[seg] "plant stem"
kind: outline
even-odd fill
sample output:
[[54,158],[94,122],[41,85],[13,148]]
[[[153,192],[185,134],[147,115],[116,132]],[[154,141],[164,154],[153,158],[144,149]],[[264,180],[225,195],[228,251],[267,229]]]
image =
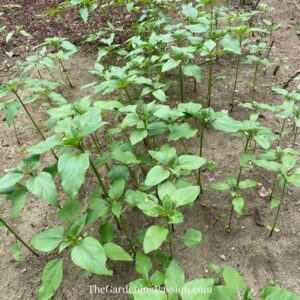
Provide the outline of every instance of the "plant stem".
[[74,87],[69,78],[68,73],[64,65],[63,64],[62,60],[60,59],[58,59],[58,60],[63,72],[64,73],[68,83],[71,88],[75,88]]
[[235,76],[234,87],[233,89],[231,102],[230,107],[230,112],[233,112],[234,102],[235,101],[236,89],[238,80],[238,76],[240,64],[240,55],[238,55],[237,60]]
[[277,221],[279,216],[280,208],[282,204],[283,198],[284,200],[284,195],[287,183],[287,181],[284,177],[284,182],[281,195],[280,200],[280,204],[278,205],[276,214],[274,222],[271,230],[269,236],[271,237],[275,229]]
[[271,192],[269,199],[270,202],[272,200],[276,185],[277,181],[277,174],[276,172],[275,177],[273,181]]
[[17,240],[23,244],[29,251],[37,257],[39,257],[39,254],[32,249],[19,235],[15,232],[15,230],[6,223],[3,218],[0,217],[0,223],[1,223],[7,228],[9,232],[13,234]]
[[255,97],[256,87],[257,77],[259,64],[256,62],[254,74],[252,86],[252,102],[254,101]]
[[[95,136],[92,134],[91,133],[91,137],[95,146],[97,150],[100,155],[101,157],[102,155],[102,153],[99,145],[97,141]],[[108,172],[109,170],[110,172],[110,169],[107,163],[104,164]]]
[[180,89],[181,101],[183,104],[184,100],[184,95],[183,84],[183,80],[182,67],[182,63],[180,63],[179,68],[179,75],[180,85]]
[[21,145],[21,143],[19,139],[15,124],[15,121],[13,121],[13,127],[15,135],[18,145]]
[[132,97],[131,97],[129,92],[127,88],[125,87],[124,86],[124,90],[126,94],[130,104],[134,104],[133,103]]
[[168,223],[169,238],[169,242],[170,256],[172,260],[174,256],[173,244],[172,233],[172,228],[171,224]]
[[[231,210],[229,222],[227,226],[227,233],[229,233],[231,229],[231,226],[234,209],[234,207],[232,204],[231,209]],[[244,167],[240,166],[238,175],[237,179],[237,183],[236,185],[238,186],[240,182],[243,168]],[[247,138],[246,144],[244,150],[244,152],[246,152],[248,148],[249,144],[251,140],[251,138],[249,135]]]
[[131,249],[134,255],[136,254],[136,252],[134,248],[133,243],[130,237],[129,236],[126,226],[123,220],[122,216],[120,216],[118,220],[119,221],[119,225],[122,231],[126,237],[126,238],[128,241]]
[[[21,98],[15,90],[12,90],[12,91],[15,95],[19,101],[21,105],[30,119],[32,123],[42,138],[43,140],[47,140],[46,139],[44,135],[34,120],[29,111],[23,102]],[[58,158],[54,151],[51,148],[51,151],[56,160],[58,160]]]
[[213,73],[212,70],[213,64],[212,57],[210,57],[209,60],[209,73],[208,82],[207,99],[207,107],[210,107],[211,105],[212,88],[212,83],[213,85],[212,78]]
[[[199,151],[199,155],[201,158],[203,154],[203,150],[204,134],[204,125],[201,126],[200,134]],[[199,168],[198,173],[198,182],[197,182],[200,188],[200,194],[204,193],[203,192],[202,184],[201,179],[201,168]]]
[[279,135],[279,139],[277,143],[277,144],[279,147],[282,137],[286,122],[287,119],[284,119],[283,121]]

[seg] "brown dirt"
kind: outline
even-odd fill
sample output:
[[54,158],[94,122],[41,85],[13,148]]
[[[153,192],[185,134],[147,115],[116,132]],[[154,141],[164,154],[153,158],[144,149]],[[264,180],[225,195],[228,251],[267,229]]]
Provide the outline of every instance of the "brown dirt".
[[[266,201],[259,197],[257,188],[245,194],[246,203],[245,216],[233,219],[233,228],[230,234],[226,234],[224,228],[230,208],[230,197],[225,193],[205,191],[192,210],[185,209],[185,224],[176,228],[175,237],[180,235],[188,228],[200,228],[203,233],[203,241],[197,248],[186,249],[180,242],[176,244],[175,254],[177,260],[183,267],[189,279],[212,275],[207,271],[209,262],[231,265],[239,271],[254,290],[257,296],[260,289],[271,281],[277,281],[285,288],[300,294],[300,232],[299,189],[290,189],[280,216],[280,232],[269,239],[267,229],[256,225],[254,221],[254,210],[257,208],[265,225],[273,220],[274,215],[267,207]],[[286,4],[279,0],[261,1],[276,7],[271,18],[283,26],[275,33],[276,43],[271,55],[288,57],[289,71],[282,68],[275,79],[268,70],[266,77],[262,73],[257,100],[273,103],[280,101],[270,91],[271,83],[281,84],[299,68],[300,44],[294,28],[299,26],[300,12],[293,0]],[[23,261],[16,264],[11,258],[9,248],[13,238],[3,230],[0,233],[0,269],[3,270],[0,279],[0,299],[10,300],[25,299],[36,299],[42,270],[46,260],[53,257],[45,255],[37,259],[25,250],[22,251]],[[56,299],[128,299],[124,296],[107,294],[108,295],[89,295],[89,285],[106,286],[123,286],[135,277],[134,264],[114,264],[115,276],[110,278],[97,276],[84,277],[83,272],[66,258],[65,263],[64,281],[55,298]],[[211,129],[206,136],[204,157],[217,161],[218,169],[214,175],[204,174],[205,188],[212,177],[216,180],[222,180],[231,169],[233,173],[237,165],[237,156],[242,148],[241,140]],[[27,199],[26,211],[12,225],[29,241],[34,234],[57,223],[56,212],[33,197]],[[81,51],[70,62],[71,77],[76,84],[76,88],[68,92],[69,99],[77,99],[85,93],[80,87],[94,79],[87,71],[95,59],[92,54]],[[0,122],[0,153],[2,170],[15,166],[22,154],[15,140],[12,129],[7,128],[5,122]],[[34,133],[26,116],[22,113],[16,124],[19,130],[22,148],[37,142],[38,138]],[[131,234],[137,233],[141,226],[146,227],[152,220],[147,220],[137,211],[133,209],[126,212],[124,217]],[[224,93],[224,82],[218,82],[214,89],[214,108],[223,109],[227,104],[230,93]],[[249,93],[246,82],[251,79],[252,71],[248,66],[243,66],[238,98],[247,102]],[[216,67],[219,74],[226,75],[226,84],[232,81],[233,66],[224,60]],[[266,188],[270,186],[271,176],[256,170],[249,177],[257,178]],[[275,129],[278,123],[267,113],[261,121]],[[33,109],[37,110],[40,121],[45,120],[45,107],[36,105]],[[246,118],[249,113],[237,107],[233,115],[236,118]],[[88,188],[81,192],[82,200],[86,200],[88,194],[94,182],[90,175]],[[8,217],[9,211],[9,204],[2,199],[1,213]],[[193,152],[197,150],[197,146],[191,142],[187,144]],[[187,90],[193,90],[190,82],[185,85]],[[190,93],[192,99],[198,98],[198,94]],[[227,215],[224,221],[220,216],[224,211]],[[205,83],[201,83],[201,90],[205,89]],[[225,262],[220,258],[223,254],[226,258]],[[291,142],[287,139],[287,145]],[[91,232],[97,229],[91,228]]]

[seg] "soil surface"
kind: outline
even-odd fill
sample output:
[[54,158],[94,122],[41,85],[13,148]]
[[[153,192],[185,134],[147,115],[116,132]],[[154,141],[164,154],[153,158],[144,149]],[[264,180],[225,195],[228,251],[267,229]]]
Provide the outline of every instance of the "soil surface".
[[[276,281],[283,287],[300,294],[300,191],[295,189],[288,190],[285,203],[281,212],[279,224],[281,231],[269,239],[266,227],[257,225],[257,211],[263,225],[271,224],[275,213],[268,208],[267,198],[260,197],[259,192],[262,186],[266,188],[270,187],[272,176],[257,169],[248,176],[256,178],[262,185],[245,194],[246,204],[245,215],[238,217],[234,216],[232,230],[228,235],[224,229],[230,209],[230,199],[227,193],[207,190],[208,183],[214,180],[219,181],[224,179],[229,172],[235,173],[238,165],[237,158],[243,147],[239,138],[208,129],[205,141],[204,158],[215,160],[219,168],[214,175],[203,173],[204,190],[200,201],[196,202],[192,210],[185,209],[185,224],[176,227],[174,238],[181,235],[188,228],[199,228],[203,233],[203,240],[197,248],[187,249],[181,242],[176,243],[175,256],[178,262],[184,269],[188,279],[212,276],[208,268],[209,262],[233,266],[244,276],[247,282],[254,290],[257,298],[261,288],[272,281]],[[279,103],[279,98],[273,95],[270,88],[274,83],[281,85],[299,68],[300,42],[295,29],[300,26],[300,10],[297,1],[264,0],[260,3],[268,3],[276,9],[269,16],[274,22],[281,23],[281,27],[275,34],[276,41],[271,54],[272,57],[286,57],[289,69],[281,67],[276,77],[272,77],[273,70],[268,70],[266,74],[260,73],[257,100],[269,103]],[[42,271],[46,261],[56,256],[43,255],[39,258],[35,258],[26,250],[22,248],[22,262],[14,262],[10,253],[10,246],[13,241],[12,235],[1,229],[0,236],[0,299],[6,300],[36,299]],[[124,286],[136,276],[133,263],[113,263],[114,277],[93,276],[88,277],[70,261],[66,254],[64,269],[64,281],[54,299],[128,299],[125,295],[116,294],[94,295],[90,294],[90,286],[95,285],[102,287],[108,285],[113,287]],[[22,146],[17,144],[12,127],[8,128],[1,114],[0,125],[0,154],[1,174],[8,168],[15,166],[23,155],[22,149],[39,141],[38,137],[23,111],[16,123]],[[29,241],[33,235],[57,223],[56,211],[34,197],[28,197],[26,208],[13,225],[24,238]],[[88,71],[94,62],[96,54],[83,49],[72,58],[67,66],[70,71],[71,80],[76,83],[76,87],[71,90],[66,87],[63,91],[66,98],[74,100],[86,95],[88,91],[79,88],[95,79]],[[216,82],[214,89],[213,107],[217,110],[226,108],[232,86],[234,65],[224,58],[215,66],[217,74],[226,76],[226,80]],[[151,220],[146,220],[139,211],[132,209],[125,212],[124,219],[132,235],[136,234],[141,228],[150,225]],[[248,65],[243,65],[238,94],[239,101],[248,101],[250,97],[248,81],[252,79],[253,71]],[[88,184],[78,197],[84,202],[95,184],[92,174],[89,174]],[[33,108],[41,125],[46,118],[45,105],[34,104]],[[262,123],[278,129],[279,123],[268,113],[261,116]],[[8,219],[10,205],[4,198],[0,198],[0,213]],[[244,119],[249,116],[249,112],[237,107],[233,114],[233,118]],[[0,66],[5,63],[12,65],[14,58],[4,55],[0,59]],[[190,99],[199,99],[200,90],[206,87],[203,81],[197,93],[189,93]],[[3,18],[11,21],[19,14],[8,12]],[[192,152],[197,153],[197,145],[190,142],[188,145]],[[192,82],[185,82],[186,90],[194,91]],[[0,71],[1,80],[10,76],[10,72]],[[21,1],[35,6],[34,2],[40,3],[49,1]],[[124,238],[119,236],[120,244],[124,239],[124,248],[129,249]],[[90,233],[96,235],[97,228],[90,228]],[[52,157],[45,157],[45,163],[50,163]],[[286,137],[286,145],[290,145],[292,140]],[[50,22],[49,27],[51,31],[55,26]],[[46,30],[45,36],[51,34]],[[221,218],[225,212],[227,217]],[[7,4],[11,1],[1,1]]]

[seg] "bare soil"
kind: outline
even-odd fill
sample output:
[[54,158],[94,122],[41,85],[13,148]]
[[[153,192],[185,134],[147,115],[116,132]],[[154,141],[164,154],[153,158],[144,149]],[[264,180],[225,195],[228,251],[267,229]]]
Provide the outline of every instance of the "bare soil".
[[[199,247],[188,249],[178,241],[175,250],[176,259],[186,272],[188,279],[211,276],[208,266],[209,262],[229,265],[236,268],[253,288],[258,298],[260,288],[273,281],[277,281],[283,287],[300,294],[300,216],[299,189],[288,190],[285,203],[281,212],[279,224],[281,231],[269,239],[266,227],[256,225],[254,211],[258,211],[264,225],[272,222],[274,214],[268,207],[267,201],[259,196],[259,187],[245,194],[246,204],[245,214],[241,217],[234,217],[232,230],[228,235],[224,229],[230,209],[230,198],[226,193],[207,190],[207,184],[213,180],[222,180],[229,172],[236,173],[238,153],[242,150],[242,142],[237,138],[209,129],[206,136],[204,156],[217,162],[218,170],[214,175],[204,173],[203,180],[205,190],[199,202],[195,203],[193,210],[185,209],[185,224],[176,227],[175,237],[180,236],[188,228],[199,228],[203,233],[203,240]],[[271,16],[272,20],[283,25],[275,34],[276,42],[271,55],[288,58],[289,70],[281,68],[276,77],[272,76],[272,69],[265,75],[261,72],[257,100],[269,103],[279,103],[279,99],[272,94],[270,87],[275,83],[280,85],[299,68],[300,44],[295,28],[300,26],[300,11],[296,1],[265,0],[261,2],[270,4],[275,8]],[[7,300],[28,299],[36,299],[42,271],[46,261],[55,256],[43,255],[38,259],[22,248],[22,262],[14,262],[10,254],[10,246],[14,238],[4,230],[0,230],[0,299]],[[96,276],[86,277],[80,269],[75,266],[66,255],[64,281],[54,299],[128,299],[125,295],[116,294],[90,295],[90,285],[105,286],[124,286],[135,277],[134,264],[124,263],[113,265],[115,275],[111,277]],[[0,117],[0,162],[2,171],[16,165],[23,154],[22,149],[37,142],[38,138],[25,114],[22,112],[16,123],[22,145],[17,145],[13,132]],[[33,235],[57,223],[56,211],[34,197],[28,197],[26,208],[13,225],[26,240],[30,240]],[[93,65],[95,54],[82,49],[68,65],[72,80],[76,83],[76,87],[70,91],[67,87],[64,91],[69,99],[76,100],[88,92],[79,88],[95,79],[87,70]],[[223,59],[215,67],[218,75],[226,75],[226,80],[215,83],[213,105],[216,110],[227,108],[233,77],[234,65]],[[150,224],[151,220],[146,220],[139,211],[132,209],[126,211],[124,218],[132,236],[142,228]],[[250,101],[249,85],[253,72],[249,66],[243,65],[238,95],[240,101]],[[264,187],[269,188],[272,179],[270,175],[257,170],[248,176],[258,179]],[[95,183],[90,173],[89,183],[81,193],[80,199],[84,202],[92,190]],[[279,124],[270,114],[261,115],[261,122],[278,129]],[[45,106],[33,105],[40,124],[46,119]],[[237,106],[232,116],[243,120],[250,114]],[[10,204],[1,197],[1,214],[8,217]],[[206,86],[203,82],[197,93],[189,92],[189,98],[198,100]],[[194,91],[192,82],[185,82],[186,90]],[[188,147],[196,153],[198,145],[191,142]],[[7,78],[10,74],[6,72],[0,72],[1,79]],[[90,228],[90,232],[96,235],[97,228]],[[13,58],[2,57],[2,63]],[[46,157],[44,161],[50,163],[51,157]],[[287,136],[286,145],[292,144]],[[228,86],[226,94],[224,86]],[[221,218],[225,212],[227,217]],[[122,243],[123,237],[118,239]],[[124,247],[129,246],[124,242]]]

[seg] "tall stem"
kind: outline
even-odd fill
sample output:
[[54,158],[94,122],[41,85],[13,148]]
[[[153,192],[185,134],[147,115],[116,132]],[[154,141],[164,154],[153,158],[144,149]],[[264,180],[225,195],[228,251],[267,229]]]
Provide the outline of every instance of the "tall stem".
[[209,71],[208,82],[207,99],[207,107],[210,107],[211,105],[212,89],[212,75],[213,71],[212,73],[213,62],[212,57],[210,57],[209,64]]
[[[97,141],[95,136],[92,134],[91,133],[91,137],[94,144],[97,150],[100,155],[101,157],[102,155],[102,153],[99,145]],[[110,171],[110,169],[107,163],[105,163],[105,168],[106,166],[107,171]]]
[[[203,150],[204,134],[204,125],[201,125],[200,137],[199,148],[199,155],[201,158],[203,154]],[[201,177],[201,168],[199,168],[198,173],[198,182],[197,182],[200,188],[200,193],[204,192],[203,191]]]
[[118,220],[119,220],[119,225],[122,231],[126,237],[126,238],[128,241],[131,249],[134,255],[136,254],[133,244],[133,243],[130,237],[129,236],[126,226],[123,220],[122,216],[120,216]]
[[240,55],[238,55],[237,60],[235,76],[234,86],[233,89],[231,102],[230,107],[230,112],[234,111],[233,110],[235,98],[236,93],[236,89],[238,80],[239,69],[240,65]]
[[[229,233],[231,229],[232,217],[233,217],[234,207],[232,203],[230,217],[229,222],[227,226],[227,233]],[[239,171],[237,178],[237,183],[236,185],[238,186],[240,182],[243,168],[244,167],[240,166]],[[244,150],[244,152],[246,152],[248,148],[251,138],[252,137],[248,136],[247,139]]]
[[183,78],[182,69],[182,65],[180,62],[179,69],[179,75],[180,85],[180,89],[181,101],[183,104],[184,100],[184,96],[183,83]]
[[170,256],[172,260],[174,256],[173,244],[172,233],[172,225],[168,223],[169,238],[169,242]]
[[271,192],[269,199],[269,201],[271,201],[273,197],[277,181],[277,174],[276,172],[275,177],[273,181]]
[[15,232],[15,230],[6,223],[3,218],[0,217],[0,223],[1,223],[7,228],[9,232],[13,234],[17,240],[23,244],[29,251],[37,257],[39,257],[39,254],[32,249],[19,235]]
[[271,237],[276,227],[276,224],[279,216],[280,208],[282,204],[283,198],[284,200],[284,195],[287,183],[287,181],[284,177],[284,182],[281,195],[280,200],[280,204],[278,205],[276,214],[274,222],[271,230],[269,236]]
[[[23,102],[21,98],[15,90],[12,90],[12,91],[15,95],[19,101],[21,105],[30,119],[32,123],[42,138],[43,140],[47,140],[46,139],[44,135],[34,120],[29,111]],[[58,158],[54,151],[51,148],[51,151],[56,160],[58,160]]]
[[68,83],[71,88],[72,88],[74,87],[71,82],[69,78],[68,73],[64,65],[63,64],[62,60],[60,59],[58,60],[63,72],[64,73]]
[[256,62],[255,68],[253,80],[252,87],[252,102],[253,100],[254,102],[256,89],[257,77],[259,64],[257,63]]
[[124,86],[124,90],[126,94],[130,104],[133,104],[133,101],[131,96],[127,88],[125,87]]

